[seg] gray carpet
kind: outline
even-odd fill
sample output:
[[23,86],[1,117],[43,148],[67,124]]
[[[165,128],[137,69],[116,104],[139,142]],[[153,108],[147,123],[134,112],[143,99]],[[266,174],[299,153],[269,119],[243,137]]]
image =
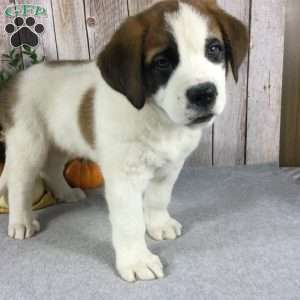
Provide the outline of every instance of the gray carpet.
[[167,277],[160,281],[126,284],[116,275],[113,265],[113,252],[110,241],[110,228],[105,201],[92,199],[76,204],[65,204],[39,212],[43,232],[30,241],[20,242],[11,241],[6,236],[7,216],[0,216],[0,299],[8,300],[78,299],[82,300],[97,299],[141,300],[146,299],[224,300],[245,299],[300,299],[300,185],[295,183],[287,173],[274,167],[264,167],[197,169],[186,169],[177,183],[171,208],[173,215],[185,225],[185,234],[180,240],[169,242],[154,242],[149,240],[150,248],[160,255],[166,267]]

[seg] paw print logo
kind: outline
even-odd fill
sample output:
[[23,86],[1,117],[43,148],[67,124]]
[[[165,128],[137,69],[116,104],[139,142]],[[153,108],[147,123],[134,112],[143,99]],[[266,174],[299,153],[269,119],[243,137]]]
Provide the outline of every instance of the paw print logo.
[[44,26],[41,24],[36,24],[36,20],[32,17],[28,17],[25,21],[22,17],[18,17],[14,19],[14,24],[11,23],[6,25],[5,30],[8,34],[11,34],[10,38],[11,44],[15,48],[19,47],[23,45],[27,45],[31,47],[36,47],[39,43],[39,35],[43,33],[44,31]]

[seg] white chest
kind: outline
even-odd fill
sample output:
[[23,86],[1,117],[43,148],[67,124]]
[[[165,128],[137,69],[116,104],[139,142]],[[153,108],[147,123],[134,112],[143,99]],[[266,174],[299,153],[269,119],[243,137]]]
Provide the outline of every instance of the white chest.
[[142,146],[143,160],[146,165],[151,168],[158,169],[164,168],[168,168],[168,166],[176,165],[184,162],[189,155],[195,150],[199,143],[201,136],[201,131],[193,131],[183,128],[175,130],[167,130],[163,132],[159,132],[158,134],[153,136],[149,136],[143,141]]

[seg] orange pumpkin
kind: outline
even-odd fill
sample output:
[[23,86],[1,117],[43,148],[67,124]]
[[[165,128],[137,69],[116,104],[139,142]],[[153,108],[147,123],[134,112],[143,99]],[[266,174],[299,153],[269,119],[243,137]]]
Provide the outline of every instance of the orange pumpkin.
[[69,185],[74,188],[89,189],[99,188],[104,184],[104,180],[100,169],[98,165],[88,160],[82,159],[75,159],[66,165],[64,175]]

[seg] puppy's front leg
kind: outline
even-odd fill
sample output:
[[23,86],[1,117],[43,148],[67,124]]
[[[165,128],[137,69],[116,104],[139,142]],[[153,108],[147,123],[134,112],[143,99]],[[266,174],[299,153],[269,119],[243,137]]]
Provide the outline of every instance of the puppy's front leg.
[[163,268],[161,263],[159,257],[151,253],[146,244],[145,237],[145,225],[143,213],[143,208],[142,197],[143,191],[139,185],[129,181],[128,178],[112,182],[106,181],[106,198],[108,203],[110,214],[110,218],[112,226],[112,238],[116,256],[116,266],[122,278],[127,281],[132,282],[136,280],[149,280],[163,277]]
[[173,188],[183,164],[178,165],[173,167],[171,171],[166,174],[153,179],[147,189],[145,194],[144,201],[144,208],[145,220],[148,234],[155,240],[173,240],[182,235],[182,225],[170,216],[168,210],[168,206],[170,202]]

